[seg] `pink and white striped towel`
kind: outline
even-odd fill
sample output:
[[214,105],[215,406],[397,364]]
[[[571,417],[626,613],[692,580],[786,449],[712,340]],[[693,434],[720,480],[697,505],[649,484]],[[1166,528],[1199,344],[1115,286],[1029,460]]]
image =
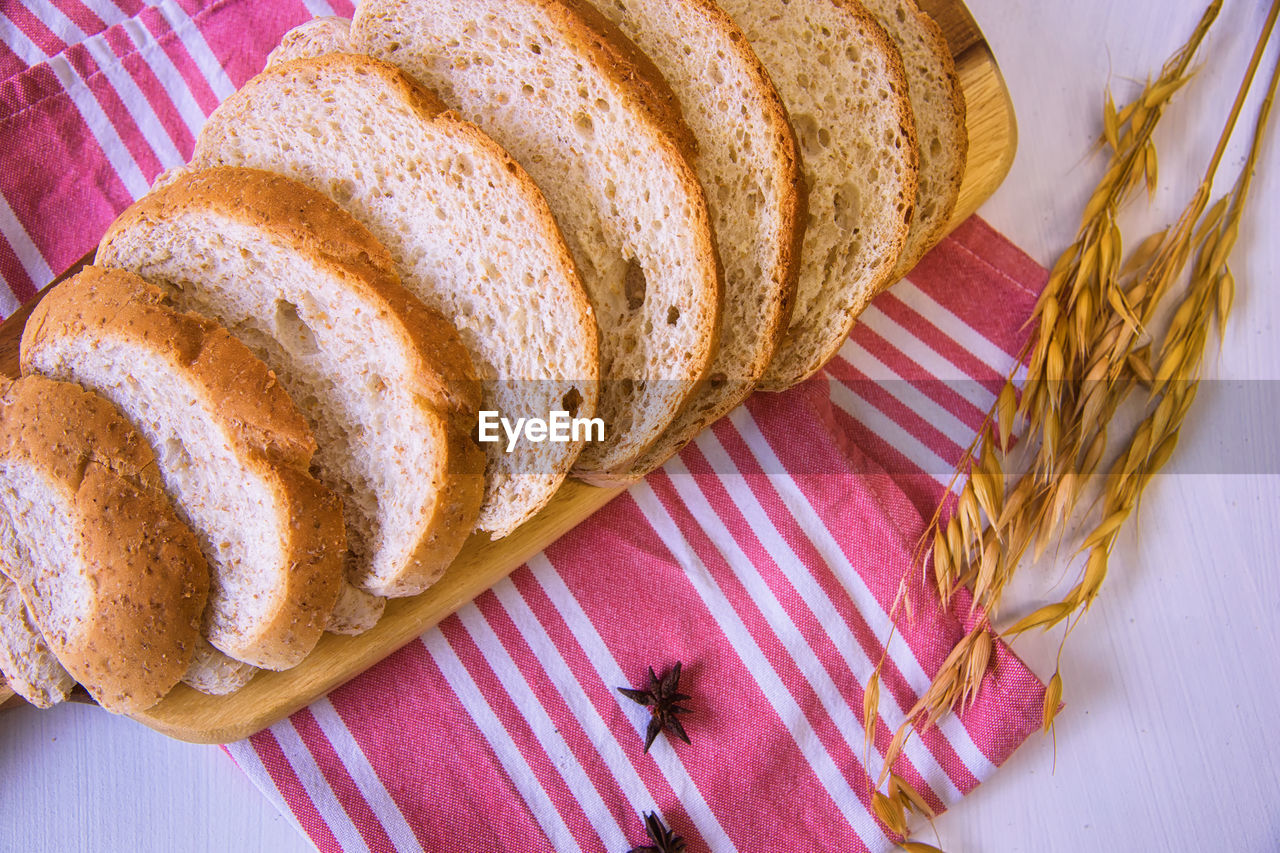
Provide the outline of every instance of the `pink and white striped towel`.
[[[943,613],[912,561],[915,543],[1021,343],[1044,271],[975,218],[942,243],[909,278],[876,300],[827,372],[784,395],[758,395],[668,464],[443,624],[325,699],[227,751],[323,851],[622,851],[644,840],[641,813],[655,811],[697,851],[886,851],[894,839],[870,812],[872,781],[891,734],[967,626],[967,607]],[[8,313],[94,245],[113,217],[163,169],[183,161],[207,112],[257,70],[283,31],[313,14],[351,14],[347,0],[162,0],[59,0],[21,4],[0,0],[0,315]],[[941,811],[988,777],[1038,725],[1044,687],[1000,644],[973,708],[910,742],[896,769]],[[682,660],[691,746],[660,737],[648,754],[641,752],[647,713],[615,691]],[[914,615],[890,642],[869,769],[863,747],[862,692],[890,633],[889,608],[904,576]]]

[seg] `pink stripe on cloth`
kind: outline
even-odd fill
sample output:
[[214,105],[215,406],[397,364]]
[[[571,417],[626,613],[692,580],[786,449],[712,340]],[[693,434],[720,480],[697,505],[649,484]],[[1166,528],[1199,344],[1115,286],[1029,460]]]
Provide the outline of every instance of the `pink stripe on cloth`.
[[[544,739],[531,722],[532,697],[524,691],[509,692],[485,653],[457,617],[445,621],[439,629],[476,685],[488,711],[492,713],[532,774],[531,787],[544,793],[573,839],[586,851],[599,846],[600,842],[583,810],[583,804],[571,785],[572,774],[566,771],[570,760],[551,739]],[[522,797],[537,818],[537,806],[525,793]],[[544,823],[543,829],[551,834]]]
[[[860,712],[863,683],[868,680],[881,653],[883,636],[871,627],[834,572],[823,570],[826,566],[811,537],[797,534],[795,520],[782,496],[769,487],[766,475],[745,464],[739,464],[745,479],[755,481],[752,497],[766,513],[774,529],[787,531],[782,560],[803,561],[804,566],[789,563],[778,567],[779,598],[790,617],[800,624],[810,623],[811,629],[806,633],[817,658],[834,679],[840,679],[842,693],[846,694],[851,708]],[[891,724],[883,727],[877,745],[881,750],[887,747],[891,732],[916,696],[891,657],[883,673],[884,689],[898,699],[898,711]],[[746,459],[748,452],[745,443],[735,443],[736,434],[723,424],[715,429],[717,436],[735,459]],[[744,519],[741,526],[734,529],[735,539],[750,543],[762,530]],[[966,769],[961,768],[950,776],[958,787],[974,778]],[[863,718],[858,712],[857,729],[848,739],[856,744],[861,742]],[[763,571],[776,562],[772,555],[761,555],[756,566]],[[701,473],[701,469],[693,462],[691,450],[682,454],[692,472]],[[849,639],[843,643],[836,641],[837,624],[841,624]],[[935,755],[955,753],[941,741]],[[811,578],[814,590],[802,591],[804,578]],[[840,665],[840,659],[853,661],[847,668]],[[726,511],[723,515],[731,519],[734,513]],[[788,587],[795,591],[792,595],[785,595]],[[868,475],[860,474],[847,475],[860,478]],[[816,610],[809,605],[817,601]]]
[[5,4],[4,13],[27,40],[46,56],[52,56],[64,50],[68,43],[60,38],[53,30],[46,19],[39,14],[40,10],[34,8],[26,4]]
[[[997,394],[1005,377],[979,359],[961,343],[951,338],[898,298],[893,288],[875,300],[875,306],[899,327],[911,329],[930,349],[952,364],[968,378],[979,382],[993,394]],[[923,281],[923,276],[913,272],[913,277]],[[1025,313],[1030,314],[1030,306]]]
[[[789,830],[762,810],[735,807],[746,786],[763,802],[789,801],[799,788],[810,792],[803,807],[827,816],[826,832],[834,838],[857,839],[839,817],[837,806],[772,705],[782,696],[769,695],[770,687],[756,681],[751,668],[719,629],[717,617],[702,599],[688,573],[699,568],[682,566],[630,495],[607,505],[592,521],[572,531],[547,552],[550,559],[606,647],[595,652],[608,655],[625,674],[626,682],[608,687],[645,684],[649,664],[661,675],[676,659],[685,662],[682,690],[696,697],[698,725],[690,730],[694,749],[666,738],[656,741],[651,752],[662,758],[675,756],[697,790],[715,810],[717,821],[733,844],[746,850],[756,843],[765,849],[788,850]],[[643,732],[623,723],[609,728],[628,754],[642,756]],[[620,530],[618,540],[609,542],[612,557],[602,578],[598,543],[601,530]],[[626,710],[628,701],[614,693],[609,700]],[[763,775],[754,772],[766,760],[772,771]],[[692,826],[679,827],[687,837],[698,837]],[[731,606],[727,599],[713,604]]]
[[1047,272],[977,217],[971,217],[918,264],[909,276],[910,281],[958,316],[968,327],[1012,357],[1016,356],[1026,338],[1025,323],[1048,276]]
[[949,469],[959,462],[965,449],[948,437],[933,420],[917,412],[894,393],[896,385],[901,385],[901,380],[874,380],[843,357],[837,357],[827,367],[826,375],[821,379],[833,378],[876,409],[923,445],[942,462],[943,466],[931,466],[930,473],[937,473],[944,467]]
[[6,80],[26,69],[28,65],[17,53],[6,44],[0,42],[0,81]]
[[[975,432],[980,428],[987,410],[976,405],[963,395],[961,386],[968,384],[966,380],[944,380],[923,371],[920,364],[904,351],[863,324],[857,324],[851,337],[864,351],[875,353],[875,359],[899,377],[912,388],[923,394]],[[828,365],[827,373],[838,376],[841,370],[857,370],[858,360],[842,352]]]
[[391,849],[392,843],[385,827],[381,824],[333,745],[317,723],[310,710],[304,709],[291,717],[291,722],[306,748],[310,753],[351,822],[355,825],[364,842],[372,849]]
[[427,807],[435,817],[430,821],[409,820],[417,841],[427,850],[451,850],[460,838],[470,839],[477,850],[500,850],[503,837],[541,838],[542,832],[523,804],[510,776],[422,643],[414,642],[366,672],[360,679],[334,691],[329,698],[371,767],[403,814],[410,816]]
[[[706,529],[687,512],[666,472],[658,472],[649,481],[701,563],[711,575],[718,590],[759,649],[761,658],[749,675],[772,670],[778,682],[765,689],[775,691],[767,703],[750,707],[750,718],[773,721],[791,704],[800,715],[779,721],[780,727],[772,730],[759,726],[757,743],[743,740],[741,725],[752,726],[751,720],[738,721],[717,739],[721,744],[716,758],[726,758],[731,754],[768,756],[771,764],[783,748],[793,757],[794,771],[771,767],[769,777],[760,776],[753,786],[753,794],[768,802],[789,796],[793,786],[802,783],[794,774],[804,773],[803,786],[826,790],[830,800],[817,799],[815,813],[839,808],[850,790],[857,798],[863,816],[869,815],[873,787],[867,775],[857,772],[862,741],[861,717],[853,710],[863,694],[860,683],[836,666],[823,667],[798,630],[784,624],[778,629],[767,611],[772,603],[760,600],[728,564],[727,558],[709,538]],[[714,760],[707,769],[713,783],[709,793],[717,800],[735,795],[738,781],[737,770]],[[847,820],[828,824],[829,840],[841,850],[867,842],[857,834],[858,823]],[[770,850],[794,841],[794,827],[755,826],[744,841],[769,831],[777,837],[766,846]],[[835,788],[811,761],[822,753],[848,785]],[[823,689],[829,685],[840,697],[834,708],[824,702]],[[729,692],[711,691],[713,695],[741,697],[741,688]],[[817,665],[814,680],[804,669],[811,662]],[[680,474],[681,480],[699,479]]]
[[[656,811],[697,850],[889,850],[893,837],[869,809],[875,777],[892,734],[970,622],[963,596],[946,612],[922,579],[914,555],[926,519],[945,494],[943,482],[1019,350],[1045,272],[978,219],[970,219],[933,251],[904,283],[882,295],[830,370],[785,394],[756,396],[655,475],[620,497],[456,615],[315,705],[234,747],[258,784],[280,797],[320,850],[621,851],[643,839],[642,812]],[[307,0],[172,0],[120,3],[120,15],[81,0],[55,0],[37,10],[5,7],[24,39],[0,50],[0,147],[25,153],[0,173],[0,278],[19,302],[80,257],[170,157],[190,155],[193,124],[259,69],[282,33],[325,5]],[[974,706],[911,740],[896,768],[941,811],[985,779],[1038,727],[1043,685],[1000,643]],[[682,660],[691,746],[664,735],[642,752],[648,712],[616,692]],[[912,610],[889,645],[870,756],[863,743],[863,693],[890,634],[890,609],[904,579]],[[330,0],[336,14],[351,15],[351,0]],[[22,57],[54,57],[26,68]],[[65,43],[79,30],[89,41]]]
[[[135,165],[148,184],[162,169],[154,147],[170,141],[185,158],[195,143],[130,36],[124,30],[128,21],[101,30],[101,19],[86,34],[108,46],[115,64],[137,84],[159,117],[166,140],[150,138],[135,122],[119,92],[83,42],[70,45],[57,37],[46,21],[90,24],[79,2],[49,5],[67,14],[39,13],[19,4],[4,11],[45,56],[55,56],[83,81],[84,90],[72,97],[47,62],[3,74],[0,83],[0,148],[25,155],[8,159],[0,173],[0,195],[14,213],[15,223],[0,223],[0,242],[18,259],[15,237],[34,245],[47,264],[50,273],[36,278],[23,263],[0,262],[0,283],[19,303],[29,298],[55,275],[75,263],[96,244],[112,220],[136,197],[118,164]],[[170,82],[187,88],[206,115],[217,105],[218,82],[209,78],[210,73],[226,74],[236,86],[261,69],[267,55],[285,31],[311,17],[303,0],[272,3],[237,0],[165,0],[160,4],[121,3],[148,45],[159,49],[170,59],[182,79]],[[96,135],[77,103],[77,97],[102,111],[116,140]],[[334,7],[350,15],[350,2],[334,2]],[[0,54],[0,72],[9,60]]]
[[268,730],[253,736],[251,744],[279,792],[288,804],[299,824],[315,844],[324,851],[342,851],[328,824],[306,792],[291,764],[272,732]]

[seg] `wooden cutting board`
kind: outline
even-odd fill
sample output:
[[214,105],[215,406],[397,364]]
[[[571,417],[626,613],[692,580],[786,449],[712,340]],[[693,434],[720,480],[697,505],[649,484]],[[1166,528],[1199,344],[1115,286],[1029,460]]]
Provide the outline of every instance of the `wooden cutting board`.
[[[300,666],[283,673],[262,672],[240,691],[227,697],[208,697],[181,684],[158,705],[134,718],[164,734],[190,742],[221,743],[244,738],[301,708],[380,661],[461,607],[595,512],[620,492],[568,481],[544,510],[507,538],[493,543],[487,536],[474,535],[441,581],[419,597],[389,601],[383,618],[375,628],[357,638],[326,634]],[[953,228],[969,216],[990,196],[1010,170],[1016,146],[1016,127],[1012,104],[997,65],[968,10],[957,0],[919,0],[921,6],[939,22],[952,50],[967,101],[969,148],[968,166],[952,223]],[[18,346],[23,324],[39,295],[0,325],[0,373],[18,375]],[[90,259],[86,258],[58,279],[66,278]]]

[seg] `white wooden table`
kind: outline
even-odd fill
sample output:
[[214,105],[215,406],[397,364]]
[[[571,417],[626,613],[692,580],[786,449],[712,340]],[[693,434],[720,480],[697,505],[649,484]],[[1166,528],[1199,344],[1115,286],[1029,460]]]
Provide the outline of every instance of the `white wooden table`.
[[[1280,470],[1272,411],[1238,405],[1197,406],[1178,453],[1212,461],[1216,439],[1248,425],[1262,461],[1227,472],[1162,476],[1151,485],[1138,524],[1123,535],[1104,594],[1068,645],[1063,665],[1068,707],[1059,719],[1056,756],[1048,738],[1032,738],[994,779],[937,823],[943,844],[951,851],[1280,851],[1280,632],[1272,623],[1280,606]],[[119,850],[144,851],[310,850],[307,840],[259,794],[219,749],[174,743],[135,724],[80,705],[48,711],[17,710],[0,718],[0,849],[31,851]],[[1040,262],[1048,263],[1074,234],[1082,204],[1099,174],[1098,160],[1088,159],[1104,85],[1126,95],[1186,37],[1202,9],[1200,0],[969,0],[1013,90],[1022,140],[1013,173],[981,213]],[[1164,120],[1157,214],[1136,218],[1149,225],[1172,220],[1198,182],[1266,11],[1263,0],[1230,0],[1207,46],[1211,61]],[[1280,380],[1280,134],[1272,133],[1234,266],[1240,294],[1227,338],[1209,373],[1227,379]],[[1016,648],[1040,674],[1052,673],[1057,636],[1021,639]],[[1058,579],[1047,572],[1029,587],[1046,589]],[[1244,155],[1234,146],[1225,168],[1237,168]]]

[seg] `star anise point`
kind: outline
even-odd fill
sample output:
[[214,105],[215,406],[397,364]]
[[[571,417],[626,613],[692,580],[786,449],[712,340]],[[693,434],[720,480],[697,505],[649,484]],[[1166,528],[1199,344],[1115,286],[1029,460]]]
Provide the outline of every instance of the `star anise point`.
[[628,853],[684,853],[686,847],[683,838],[666,827],[656,813],[645,813],[644,820],[646,833],[652,844],[633,847]]
[[682,670],[682,663],[678,661],[660,679],[651,665],[648,669],[649,681],[648,689],[617,688],[620,693],[633,701],[650,709],[651,718],[646,731],[644,749],[646,753],[660,732],[667,728],[687,744],[691,743],[689,736],[677,718],[677,714],[686,713],[690,710],[678,703],[692,699],[692,696],[678,692],[679,681]]

